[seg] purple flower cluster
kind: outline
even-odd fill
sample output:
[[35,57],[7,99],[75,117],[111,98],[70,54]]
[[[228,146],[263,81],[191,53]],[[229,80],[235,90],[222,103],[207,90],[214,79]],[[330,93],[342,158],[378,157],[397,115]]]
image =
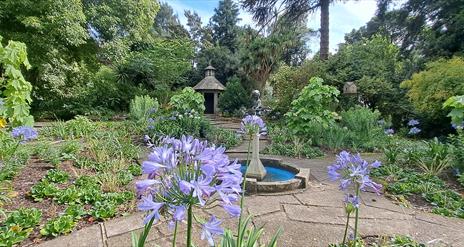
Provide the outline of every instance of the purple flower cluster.
[[421,133],[421,129],[420,129],[416,127],[412,127],[409,131],[408,134],[411,135],[415,135],[419,133],[420,131]]
[[19,126],[21,127],[17,127],[12,130],[11,134],[13,138],[19,138],[22,140],[19,142],[23,143],[37,138],[38,136],[38,132],[34,129],[32,127],[24,126]]
[[[208,202],[213,201],[213,195],[217,195],[224,210],[234,217],[240,216],[240,208],[237,204],[241,190],[242,174],[240,170],[240,165],[235,161],[231,162],[222,147],[208,146],[207,142],[184,136],[180,139],[166,137],[161,141],[159,146],[153,147],[153,152],[149,154],[148,159],[142,163],[143,173],[148,175],[147,179],[136,182],[137,193],[141,198],[139,205],[140,210],[149,212],[145,224],[152,219],[159,220],[161,211],[172,216],[172,222],[180,222],[184,220],[189,206],[205,206]],[[213,242],[213,235],[221,234],[222,230],[219,226],[220,222],[213,216],[203,227],[202,238],[207,238],[209,242]]]
[[414,119],[412,119],[408,121],[407,125],[412,127],[415,126],[416,126],[420,124],[418,120]]
[[239,133],[249,136],[256,135],[254,134],[264,135],[267,133],[267,129],[263,119],[256,115],[247,115],[242,119],[241,126]]
[[386,129],[385,128],[384,133],[387,135],[393,135],[394,133],[394,129],[390,128]]
[[376,183],[370,179],[369,175],[372,168],[377,168],[381,166],[381,162],[377,161],[370,164],[367,161],[363,160],[359,154],[353,155],[346,151],[342,151],[337,157],[336,162],[328,167],[328,174],[329,178],[333,181],[340,180],[339,188],[344,191],[347,191],[349,188],[354,186],[356,190],[357,189],[364,191],[369,188],[373,190],[378,194],[379,194],[382,187],[381,185]]

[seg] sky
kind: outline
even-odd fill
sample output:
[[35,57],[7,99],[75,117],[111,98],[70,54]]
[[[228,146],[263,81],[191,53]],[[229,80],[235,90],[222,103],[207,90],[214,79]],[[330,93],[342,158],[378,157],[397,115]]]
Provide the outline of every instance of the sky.
[[[330,18],[329,22],[330,38],[329,43],[331,52],[336,52],[339,43],[343,43],[345,34],[364,25],[373,17],[376,11],[376,0],[359,0],[357,1],[337,1],[330,6]],[[219,0],[160,0],[166,2],[173,7],[174,11],[178,15],[179,19],[184,26],[186,23],[186,19],[184,15],[184,10],[194,10],[200,15],[204,24],[208,23],[210,17],[214,14],[214,10],[218,5]],[[318,11],[310,16],[308,20],[308,26],[315,30],[319,30],[320,20],[320,12]],[[242,9],[241,8],[239,18],[242,19],[239,25],[243,25],[247,24],[254,25],[251,15]],[[312,38],[309,45],[313,53],[318,51],[319,47],[319,38]],[[239,0],[233,0],[237,2]]]

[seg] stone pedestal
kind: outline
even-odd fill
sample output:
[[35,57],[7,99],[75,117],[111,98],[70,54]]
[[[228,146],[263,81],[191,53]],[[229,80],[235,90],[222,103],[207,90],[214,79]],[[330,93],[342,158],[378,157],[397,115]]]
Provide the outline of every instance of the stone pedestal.
[[245,176],[252,178],[256,178],[258,181],[263,179],[265,177],[266,173],[265,167],[263,165],[259,157],[259,135],[257,134],[258,135],[254,135],[252,142],[252,155],[249,166],[247,171],[247,175]]

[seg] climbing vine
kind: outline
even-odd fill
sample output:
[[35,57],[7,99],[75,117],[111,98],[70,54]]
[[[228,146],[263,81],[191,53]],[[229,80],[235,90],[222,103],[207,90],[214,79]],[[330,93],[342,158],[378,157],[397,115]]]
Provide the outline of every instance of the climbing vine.
[[33,118],[30,114],[30,109],[32,85],[24,77],[21,72],[21,65],[28,69],[31,67],[27,58],[26,44],[10,40],[5,48],[1,43],[2,39],[0,35],[0,118],[3,123],[6,119],[12,126],[26,125],[31,126],[33,123]]

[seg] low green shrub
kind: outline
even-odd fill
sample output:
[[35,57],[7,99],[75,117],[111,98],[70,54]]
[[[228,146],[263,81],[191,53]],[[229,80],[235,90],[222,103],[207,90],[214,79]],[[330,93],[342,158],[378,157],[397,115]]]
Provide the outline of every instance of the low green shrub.
[[440,175],[443,171],[451,166],[451,159],[449,153],[447,144],[440,143],[436,138],[431,141],[425,141],[426,148],[421,150],[419,149],[414,150],[415,154],[412,156],[411,161],[426,173],[432,175]]
[[59,191],[58,187],[54,184],[46,180],[42,180],[36,184],[31,188],[31,195],[34,200],[39,202],[42,201],[47,198],[52,198],[56,196]]
[[63,190],[58,191],[55,195],[54,200],[59,204],[73,204],[80,203],[80,199],[81,195],[80,191],[74,186],[71,186]]
[[63,183],[67,182],[69,178],[69,174],[64,171],[56,169],[50,169],[45,176],[45,179],[51,182],[56,183]]
[[372,174],[376,177],[386,181],[385,183],[387,191],[395,195],[409,196],[412,195],[418,195],[422,197],[433,206],[432,212],[442,215],[454,217],[464,218],[464,198],[458,193],[447,186],[445,182],[435,175],[420,173],[413,169],[409,168],[401,168],[395,165],[383,165]]
[[217,146],[222,146],[228,149],[235,146],[239,144],[241,139],[237,134],[237,133],[231,130],[221,129],[216,127],[212,127],[208,130],[206,130],[206,138],[210,143],[214,143]]
[[142,169],[140,165],[136,164],[130,164],[128,168],[128,171],[134,176],[141,176],[142,174]]
[[316,157],[323,156],[323,152],[319,149],[317,147],[313,147],[311,141],[302,139],[294,135],[289,131],[283,128],[275,127],[271,127],[268,131],[268,135],[271,139],[271,143],[266,147],[263,153],[267,154],[287,156],[301,158],[312,158]]
[[81,205],[75,204],[77,205],[71,205],[67,207],[65,211],[65,215],[67,215],[71,216],[74,220],[78,220],[82,218],[82,216],[86,214],[86,211],[85,211],[83,206]]
[[129,115],[131,119],[139,123],[146,123],[147,120],[158,110],[159,104],[157,100],[150,97],[151,96],[145,95],[147,96],[137,96],[133,99],[131,100],[130,105],[130,111]]
[[34,208],[21,208],[17,210],[10,213],[4,223],[7,226],[11,226],[15,225],[19,226],[24,229],[30,228],[34,228],[35,226],[39,224],[40,221],[42,216],[42,212],[38,209]]
[[104,201],[103,202],[97,201],[92,209],[92,211],[90,213],[92,217],[99,220],[103,220],[105,219],[114,217],[116,214],[116,205],[110,202]]
[[457,135],[452,135],[448,138],[450,145],[450,153],[452,157],[452,159],[453,167],[457,169],[459,173],[464,173],[464,133],[462,132]]
[[32,231],[32,229],[24,229],[19,226],[15,225],[10,227],[8,226],[0,226],[0,243],[4,246],[14,246],[19,243],[26,239]]
[[72,215],[64,215],[53,219],[49,220],[43,227],[40,231],[40,234],[44,236],[53,236],[55,237],[62,234],[66,234],[72,231],[74,228],[76,224]]
[[185,87],[182,91],[178,92],[172,96],[169,103],[173,111],[176,111],[180,113],[184,113],[189,112],[193,110],[197,113],[202,114],[205,109],[204,102],[204,98],[202,94],[197,92],[191,87]]
[[249,109],[251,100],[250,94],[243,86],[239,79],[236,76],[227,83],[227,87],[225,91],[219,96],[218,106],[221,110],[227,114],[233,114],[238,111],[242,108]]

